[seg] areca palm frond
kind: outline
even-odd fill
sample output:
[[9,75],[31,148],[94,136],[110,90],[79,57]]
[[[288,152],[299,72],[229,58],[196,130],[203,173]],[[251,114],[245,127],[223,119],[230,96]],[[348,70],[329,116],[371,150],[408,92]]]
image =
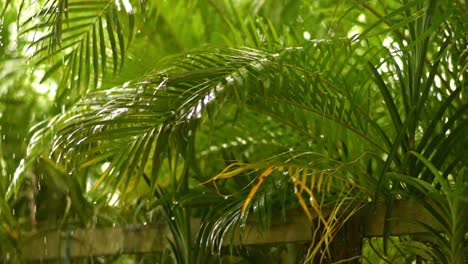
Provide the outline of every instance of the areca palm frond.
[[[334,38],[333,33],[325,34],[322,27],[314,37],[328,37],[309,40],[311,33],[291,23],[279,27],[278,16],[244,20],[238,11],[219,3],[211,4],[227,28],[239,30],[218,43],[234,43],[236,47],[199,49],[165,58],[149,73],[111,89],[89,93],[72,108],[39,127],[32,138],[29,153],[41,155],[49,142],[52,147],[48,154],[78,177],[86,177],[84,172],[87,168],[109,164],[95,181],[92,194],[119,191],[122,199],[138,186],[140,179],[145,178],[153,189],[169,176],[175,192],[198,189],[188,183],[216,182],[203,187],[232,199],[216,208],[226,208],[224,213],[210,212],[200,234],[200,239],[211,240],[213,248],[221,249],[225,235],[236,225],[242,225],[250,211],[265,216],[271,201],[272,179],[286,179],[291,195],[308,216],[316,212],[326,238],[332,238],[339,227],[360,206],[360,202],[382,197],[388,200],[406,198],[428,193],[429,184],[437,187],[463,168],[468,131],[466,93],[466,35],[451,32],[453,28],[463,28],[456,2],[451,6],[431,0],[394,2],[383,8],[365,3],[352,3],[344,13],[351,14],[359,7],[370,21],[362,33],[351,38]],[[50,76],[64,63],[67,76],[79,78],[71,87],[85,86],[93,80],[96,85],[102,77],[105,51],[111,55],[114,69],[120,68],[127,44],[118,37],[112,42],[111,37],[124,31],[100,34],[100,23],[105,24],[109,15],[114,29],[121,27],[115,5],[94,22],[75,25],[81,42],[73,42],[75,29],[69,28],[35,41],[46,61],[61,52],[69,52],[45,74]],[[328,220],[322,212],[324,203],[331,203],[335,213],[349,201],[352,206],[340,221]],[[201,41],[202,37],[184,36],[186,45],[174,48],[179,51]],[[268,4],[258,2],[258,9],[249,10],[260,15],[270,12]],[[21,181],[20,170],[11,185],[10,193],[15,192]],[[311,247],[309,254],[314,256],[326,241],[319,239],[318,247]],[[63,22],[75,23],[71,13],[63,13]],[[166,33],[176,43],[179,37],[169,28]],[[31,31],[47,28],[45,23],[30,27]],[[57,21],[57,16],[44,9],[43,13]],[[284,0],[290,7],[301,9],[294,2]],[[394,175],[405,175],[419,180],[411,181]],[[181,236],[180,248],[190,241]],[[181,221],[186,221],[191,212],[184,212]],[[161,16],[164,25],[170,25],[166,16]],[[210,8],[198,9],[196,17]],[[436,243],[446,243],[445,239],[435,239]],[[160,10],[166,10],[167,5],[161,3]],[[346,14],[336,20],[347,20]],[[184,28],[178,20],[177,29]],[[444,171],[439,176],[434,170]],[[260,217],[267,223],[269,217]]]
[[[409,112],[400,115],[401,109],[395,108],[398,99],[391,87],[399,80],[392,80],[393,76],[381,75],[378,68],[372,67],[378,86],[370,86],[373,80],[359,78],[363,72],[369,73],[360,61],[379,54],[391,61],[380,49],[360,56],[356,54],[363,51],[357,46],[338,40],[328,41],[312,41],[308,46],[278,49],[273,51],[255,49],[226,50],[217,52],[201,51],[170,58],[151,74],[138,81],[132,83],[123,89],[116,89],[91,95],[73,110],[81,114],[72,116],[61,129],[64,134],[71,133],[69,137],[62,136],[56,142],[57,147],[66,151],[84,150],[77,143],[88,148],[90,143],[108,139],[108,135],[113,134],[114,139],[119,138],[124,146],[130,146],[136,156],[151,152],[152,140],[159,138],[156,142],[167,144],[171,129],[180,128],[178,136],[194,135],[202,113],[212,117],[219,116],[222,108],[240,105],[255,113],[260,113],[285,126],[290,126],[317,143],[317,135],[327,136],[329,142],[348,136],[339,131],[348,131],[370,146],[375,153],[391,154],[386,166],[394,162],[400,167],[404,157],[396,154],[400,145],[407,150],[410,135],[405,135],[403,120],[417,120],[418,113]],[[112,157],[120,157],[124,165],[122,150],[112,144],[108,151],[101,151],[103,146],[91,148],[93,158],[99,151],[99,158],[80,162],[87,165]],[[380,122],[381,117],[387,115],[387,109],[374,106],[372,102],[382,96],[387,105],[393,124]],[[427,78],[425,89],[426,95],[434,77],[434,73]],[[143,169],[146,159],[139,164],[130,167],[129,176],[135,168]],[[334,133],[321,133],[324,125],[333,127]],[[459,89],[448,98],[458,100]],[[399,77],[406,78],[393,62]],[[348,56],[334,56],[335,52],[348,53]],[[436,58],[441,59],[445,50],[441,49]],[[465,106],[461,105],[455,118],[461,114]],[[434,63],[433,72],[437,72],[439,63]],[[347,80],[353,79],[353,86],[347,86]],[[435,116],[444,114],[445,108],[441,109]],[[350,144],[348,148],[362,146],[359,144]],[[316,123],[321,119],[329,120],[325,122]],[[463,131],[463,121],[458,131]],[[425,137],[430,138],[432,133],[428,132]],[[112,124],[113,128],[107,127],[107,123]],[[362,154],[361,150],[351,152]],[[438,117],[432,122],[440,122]],[[449,101],[445,107],[452,106]],[[375,112],[368,112],[371,107]],[[82,116],[83,110],[88,113]],[[114,123],[109,120],[120,120]],[[408,100],[405,95],[402,100]],[[436,126],[432,123],[429,128]]]
[[[34,10],[36,4],[30,4],[25,1],[21,2],[24,9],[21,14],[32,13],[28,18],[21,22],[22,34],[28,34],[31,39],[30,48],[37,59],[35,64],[47,63],[51,65],[44,74],[43,81],[56,73],[58,69],[63,68],[62,83],[57,98],[63,98],[70,95],[66,88],[70,89],[75,95],[86,90],[91,86],[96,88],[104,75],[111,68],[114,74],[121,68],[126,57],[126,50],[133,36],[134,26],[134,10],[129,0],[119,1],[77,1],[61,0],[59,1],[47,1],[38,10]],[[125,16],[128,21],[123,21]],[[110,62],[107,57],[111,57]]]
[[[386,146],[377,144],[379,135],[375,138],[369,135],[366,124],[358,115],[364,114],[363,110],[354,112],[350,106],[363,104],[346,96],[348,92],[338,89],[331,80],[312,70],[320,70],[319,63],[311,58],[311,63],[303,67],[290,64],[299,57],[314,51],[317,57],[331,52],[333,45],[317,48],[317,43],[313,43],[308,47],[286,49],[275,52],[251,49],[231,49],[214,52],[205,51],[172,58],[170,66],[166,66],[140,81],[133,82],[126,87],[92,93],[73,109],[49,124],[57,132],[52,152],[59,162],[63,161],[72,170],[79,170],[104,161],[112,161],[92,190],[108,189],[117,190],[124,194],[132,191],[150,161],[152,186],[156,182],[163,157],[174,158],[174,152],[183,156],[186,161],[196,161],[194,141],[198,127],[211,120],[230,117],[221,110],[250,111],[258,117],[263,115],[269,123],[279,122],[281,130],[286,131],[288,127],[295,129],[303,122],[303,132],[296,135],[298,143],[305,138],[311,142],[309,146],[297,146],[304,149],[319,146],[322,152],[335,154],[346,163],[358,157],[338,154],[334,146],[324,141],[317,133],[326,135],[326,141],[345,140],[347,133],[357,134],[363,144],[355,148],[377,153]],[[295,188],[308,191],[304,199],[314,200],[313,190],[308,187],[307,178],[312,175],[301,169],[292,168],[291,178],[303,183]],[[311,158],[311,171],[318,167],[325,171],[341,166],[332,159],[322,164],[316,162],[320,159],[328,160],[325,155],[317,156]],[[317,182],[317,190],[321,190],[321,181],[339,191],[339,179],[332,185],[335,172],[327,173],[321,173]],[[360,173],[345,173],[342,181],[357,186],[362,179],[347,179],[352,175],[356,176]],[[256,197],[256,190],[245,197],[242,214]],[[308,203],[304,202],[303,194],[300,190],[295,194],[304,209],[310,215]],[[292,158],[293,153],[276,158],[283,163]],[[320,221],[327,226],[338,227],[323,217]],[[315,203],[312,208],[320,215],[321,205]],[[197,173],[197,162],[190,162],[191,169]],[[309,159],[304,154],[299,154],[293,159]],[[305,96],[308,100],[298,100],[295,96]],[[39,142],[44,130],[37,132]],[[328,237],[332,237],[332,230],[328,227]],[[323,127],[324,119],[327,123],[328,129]],[[262,187],[262,181],[253,186]],[[296,173],[304,176],[297,180]],[[333,135],[328,132],[338,129]],[[277,98],[276,105],[270,103]],[[323,60],[323,64],[327,64],[329,60]],[[288,86],[295,82],[298,86]],[[343,69],[330,69],[335,72]],[[363,120],[372,120],[369,116]],[[214,232],[211,236],[220,236]],[[267,154],[276,155],[275,151]],[[228,230],[221,230],[224,235]],[[369,82],[369,78],[362,81]],[[318,120],[322,123],[319,127]]]
[[[408,246],[413,247],[418,250],[422,250],[429,245],[434,249],[428,252],[436,263],[465,263],[467,256],[466,251],[467,243],[468,225],[465,220],[468,216],[468,210],[465,209],[468,204],[468,195],[466,167],[461,168],[460,173],[447,178],[441,173],[436,168],[430,161],[417,153],[412,152],[434,176],[441,189],[439,190],[432,185],[423,180],[396,173],[391,173],[390,177],[394,178],[407,184],[413,187],[417,190],[413,195],[421,206],[433,216],[439,229],[422,222],[417,222],[428,232],[417,238],[421,243],[410,242]],[[408,221],[414,221],[410,219]]]
[[[108,173],[112,175],[118,171],[124,177],[135,175],[136,170],[143,170],[155,144],[159,144],[156,152],[166,152],[164,145],[171,144],[173,135],[187,140],[194,137],[198,124],[203,121],[202,115],[206,115],[208,119],[223,115],[222,109],[236,104],[276,120],[284,125],[296,128],[299,122],[303,122],[304,133],[311,139],[316,139],[315,133],[320,132],[324,128],[316,126],[313,120],[328,119],[331,125],[336,124],[344,131],[348,130],[356,134],[372,149],[385,151],[387,147],[377,143],[379,138],[372,137],[368,131],[366,122],[370,117],[361,118],[363,111],[359,112],[353,109],[359,109],[356,102],[349,100],[346,93],[336,87],[327,79],[313,71],[313,65],[306,69],[286,63],[297,59],[289,53],[307,54],[310,48],[284,49],[279,53],[252,49],[228,50],[217,52],[203,52],[171,59],[172,65],[126,87],[94,93],[82,101],[69,113],[54,121],[54,129],[59,132],[53,148],[59,159],[73,155],[75,165],[83,167],[108,159],[116,159],[117,170],[109,168]],[[299,95],[308,99],[300,102],[294,97]],[[346,132],[337,132],[337,137],[345,136]],[[282,89],[290,83],[299,84]],[[112,176],[107,179],[116,180],[121,178]],[[174,149],[181,151],[184,144]],[[154,153],[153,158],[157,159],[160,154]],[[154,161],[152,166],[158,166],[158,162]],[[113,140],[108,140],[111,133]],[[311,44],[310,51],[315,48]],[[289,122],[285,117],[289,115]],[[313,119],[307,120],[310,115]]]
[[[90,1],[62,0],[58,1],[31,2],[24,0],[19,7],[20,16],[18,20],[21,35],[29,41],[28,54],[32,54],[35,65],[47,67],[41,82],[51,77],[61,78],[57,98],[59,102],[72,101],[66,96],[78,97],[90,88],[106,87],[110,84],[117,85],[128,81],[128,77],[135,66],[147,68],[153,66],[154,61],[166,55],[180,52],[209,43],[217,44],[260,45],[268,43],[260,39],[262,35],[278,38],[272,26],[265,22],[244,21],[239,13],[237,4],[224,2],[206,4],[199,1],[179,1],[175,3],[136,1],[123,0],[115,1],[102,0]],[[124,65],[125,60],[135,62],[131,67],[126,67],[121,83],[116,83],[114,79],[119,75]],[[247,13],[252,12],[254,17],[259,11],[261,4],[257,8],[245,7]],[[148,55],[147,45],[157,45],[159,50]],[[217,33],[229,30],[231,37],[219,37]],[[135,46],[130,45],[135,36],[139,38]],[[261,25],[262,30],[258,33],[254,24]],[[189,16],[192,23],[186,23]],[[146,60],[141,60],[142,56],[147,56]],[[5,10],[10,6],[8,0]],[[157,25],[156,30],[153,29],[152,25]],[[113,72],[110,78],[108,72]]]
[[[247,227],[249,231],[245,231],[246,225],[253,223],[254,219],[267,231],[272,221],[278,223],[279,219],[272,219],[272,215],[282,209],[284,213],[282,219],[287,223],[289,218],[288,213],[284,212],[286,206],[278,207],[282,198],[277,197],[294,193],[296,204],[287,206],[288,208],[301,207],[310,222],[309,229],[303,230],[314,234],[306,262],[314,258],[321,259],[330,257],[327,249],[342,226],[365,204],[365,200],[372,194],[354,182],[351,173],[353,164],[340,164],[325,157],[312,153],[304,153],[296,152],[286,154],[264,163],[237,164],[233,163],[209,181],[215,183],[215,190],[223,195],[228,194],[225,198],[228,202],[218,202],[213,210],[202,223],[200,232],[201,244],[211,246],[212,250],[221,251],[223,244],[233,244],[233,241],[241,241],[244,232],[252,232],[252,227]],[[246,173],[255,175],[260,174],[257,180],[252,181],[252,185],[247,185],[249,191],[244,194],[238,193],[226,193],[225,180],[237,177],[246,177]],[[330,163],[334,163],[338,166],[333,170]],[[317,169],[323,166],[328,169],[322,171]],[[277,163],[283,161],[287,155],[286,163]],[[360,174],[356,170],[356,175]]]

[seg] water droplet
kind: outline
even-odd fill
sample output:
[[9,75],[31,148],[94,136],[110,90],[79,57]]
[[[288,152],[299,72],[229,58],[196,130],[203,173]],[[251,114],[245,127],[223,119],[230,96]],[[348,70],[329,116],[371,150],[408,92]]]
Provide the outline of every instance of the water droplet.
[[175,219],[174,215],[172,218],[171,216],[171,220],[174,221]]
[[178,201],[173,201],[174,206],[175,205],[178,205]]
[[227,200],[228,198],[228,196],[225,196],[224,199]]

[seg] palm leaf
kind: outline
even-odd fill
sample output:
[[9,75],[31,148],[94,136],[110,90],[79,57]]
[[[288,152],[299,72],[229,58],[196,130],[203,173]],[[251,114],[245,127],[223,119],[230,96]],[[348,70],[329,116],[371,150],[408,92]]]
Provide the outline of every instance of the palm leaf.
[[[171,66],[165,66],[164,60],[158,73],[149,75],[144,81],[136,82],[124,88],[94,93],[87,97],[70,112],[62,116],[56,124],[59,133],[52,148],[61,159],[79,152],[81,157],[90,157],[94,160],[104,160],[115,155],[114,163],[119,169],[111,170],[128,176],[121,178],[111,178],[113,189],[126,177],[140,174],[146,163],[142,153],[151,153],[158,135],[163,136],[160,131],[172,130],[171,134],[186,137],[189,132],[193,134],[197,128],[190,129],[201,116],[205,109],[219,109],[233,100],[246,103],[255,111],[259,105],[267,103],[263,109],[274,107],[271,112],[260,113],[281,118],[297,109],[314,114],[319,118],[327,117],[332,122],[361,136],[362,140],[382,149],[374,138],[370,137],[357,113],[349,108],[348,98],[344,96],[327,80],[322,80],[318,74],[301,71],[295,73],[295,68],[282,61],[296,59],[295,52],[305,54],[302,50],[285,50],[284,55],[259,50],[245,49],[243,50],[227,50],[223,53],[204,52],[199,55],[182,56],[175,60],[171,57]],[[298,91],[272,88],[272,84],[281,85],[290,81],[280,79],[276,73],[287,72],[291,79],[301,79],[304,74],[309,74],[313,83],[306,82],[297,87]],[[306,92],[311,96],[310,101],[300,102],[295,99],[299,92]],[[249,91],[241,88],[249,83],[262,89]],[[90,161],[77,159],[73,162],[78,167]],[[275,105],[269,104],[270,98],[277,101]],[[159,160],[158,154],[156,154],[154,159]],[[269,86],[257,86],[262,83]],[[113,140],[108,141],[110,134]],[[158,152],[166,150],[158,148]],[[114,177],[112,173],[106,177]],[[327,95],[333,92],[337,95]],[[284,101],[279,101],[280,96]]]
[[[33,50],[37,65],[51,62],[53,66],[49,67],[43,77],[43,81],[51,76],[56,75],[58,70],[63,68],[66,73],[62,78],[62,84],[57,94],[57,98],[64,98],[71,95],[74,88],[84,92],[90,87],[97,88],[101,80],[107,72],[107,54],[112,54],[112,70],[114,75],[121,69],[126,57],[126,50],[132,38],[134,23],[134,10],[128,1],[106,1],[100,0],[90,1],[57,0],[49,1],[32,15],[21,23],[22,35],[33,35],[30,47]],[[129,21],[124,25],[122,21],[124,15]],[[38,32],[44,32],[41,37],[33,36]],[[128,36],[126,41],[124,37],[126,32]],[[91,75],[93,75],[93,79],[91,83]]]
[[462,168],[461,174],[457,175],[457,184],[452,187],[448,181],[444,179],[438,169],[428,160],[416,152],[411,153],[421,160],[428,169],[433,174],[440,184],[442,189],[438,190],[432,185],[422,180],[402,175],[392,174],[391,176],[412,186],[419,191],[413,195],[424,197],[417,199],[421,204],[425,210],[428,210],[440,226],[442,230],[437,230],[426,223],[418,222],[428,233],[428,237],[422,237],[423,241],[430,242],[433,246],[438,248],[440,253],[434,255],[439,263],[463,263],[466,256],[464,249],[465,237],[468,232],[468,226],[464,220],[467,216],[466,203],[465,197],[467,196],[466,179],[466,174]]

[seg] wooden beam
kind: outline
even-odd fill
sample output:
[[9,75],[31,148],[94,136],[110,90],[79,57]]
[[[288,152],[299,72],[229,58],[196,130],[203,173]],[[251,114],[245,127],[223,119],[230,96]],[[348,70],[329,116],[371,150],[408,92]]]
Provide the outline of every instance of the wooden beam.
[[385,218],[387,208],[383,202],[379,203],[375,206],[369,205],[361,210],[364,216],[364,237],[378,237],[383,235],[383,228],[386,220],[388,220],[391,235],[399,236],[400,235],[422,233],[426,231],[417,221],[425,223],[437,230],[442,230],[439,224],[421,204],[414,200],[399,200],[395,201],[389,218]]
[[[158,226],[152,225],[129,225],[124,227],[114,227],[53,231],[42,233],[37,233],[24,241],[22,249],[25,258],[37,260],[59,259],[67,256],[72,258],[77,257],[114,255],[125,254],[160,252],[167,247],[167,241],[172,238],[169,229],[162,225]],[[281,220],[281,217],[273,217],[270,229],[266,233],[253,221],[249,221],[242,231],[235,234],[233,244],[238,245],[249,245],[272,244],[310,241],[312,237],[312,224],[301,210],[287,212],[286,221]],[[439,226],[429,213],[414,201],[397,201],[394,205],[391,216],[389,219],[391,235],[396,235],[420,233],[424,231],[414,220],[421,221],[431,226],[437,230],[441,230]],[[382,236],[385,219],[386,207],[382,202],[375,206],[367,205],[355,215],[362,223],[365,237],[371,237]],[[200,225],[200,219],[192,219],[192,234],[196,233]],[[229,239],[226,239],[224,244],[230,243]]]
[[66,256],[73,257],[97,256],[127,254],[132,253],[148,253],[162,251],[165,247],[165,237],[169,234],[169,230],[163,226],[135,225],[130,225],[123,227],[109,227],[103,228],[81,229],[54,231],[43,233],[38,233],[26,240],[22,248],[23,256],[28,259],[45,260],[63,258]]

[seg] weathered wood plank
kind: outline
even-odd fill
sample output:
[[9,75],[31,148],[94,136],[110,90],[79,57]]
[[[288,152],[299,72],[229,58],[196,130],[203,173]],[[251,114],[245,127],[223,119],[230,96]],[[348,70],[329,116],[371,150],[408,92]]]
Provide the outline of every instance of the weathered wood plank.
[[[415,221],[419,221],[428,224],[437,230],[441,230],[440,226],[431,215],[428,211],[423,208],[421,204],[413,200],[403,200],[399,201],[396,201],[392,208],[392,215],[388,218],[390,227],[390,234],[393,235],[415,234],[425,232],[424,228]],[[362,209],[365,221],[364,223],[364,236],[369,237],[377,237],[382,236],[383,228],[385,221],[386,209],[387,209],[384,203],[379,203],[376,207],[370,205]]]
[[[130,225],[130,226],[111,228],[78,229],[67,231],[53,231],[32,236],[24,243],[22,250],[25,257],[29,259],[41,260],[62,258],[65,256],[74,257],[97,256],[142,253],[160,252],[166,247],[167,239],[171,237],[169,230],[165,226],[143,225]],[[298,210],[288,212],[286,221],[282,221],[279,217],[274,217],[270,228],[268,232],[264,232],[253,221],[249,221],[242,231],[235,235],[233,243],[239,245],[273,244],[310,241],[312,237],[312,231],[311,224],[305,214]],[[413,234],[425,231],[413,221],[415,220],[421,221],[439,230],[438,225],[431,216],[414,201],[401,201],[394,204],[390,224],[392,235]],[[386,208],[382,202],[375,207],[367,205],[356,215],[362,223],[365,237],[371,237],[382,236],[382,230],[384,225]],[[200,225],[200,219],[192,219],[192,233],[195,234]],[[223,244],[231,243],[227,238]]]
[[131,225],[123,227],[109,228],[77,229],[68,231],[54,231],[41,234],[36,234],[28,239],[23,246],[22,251],[25,258],[32,259],[37,259],[41,260],[61,258],[66,256],[75,257],[113,255],[125,253],[148,253],[161,251],[165,246],[165,238],[169,233],[164,226]]

